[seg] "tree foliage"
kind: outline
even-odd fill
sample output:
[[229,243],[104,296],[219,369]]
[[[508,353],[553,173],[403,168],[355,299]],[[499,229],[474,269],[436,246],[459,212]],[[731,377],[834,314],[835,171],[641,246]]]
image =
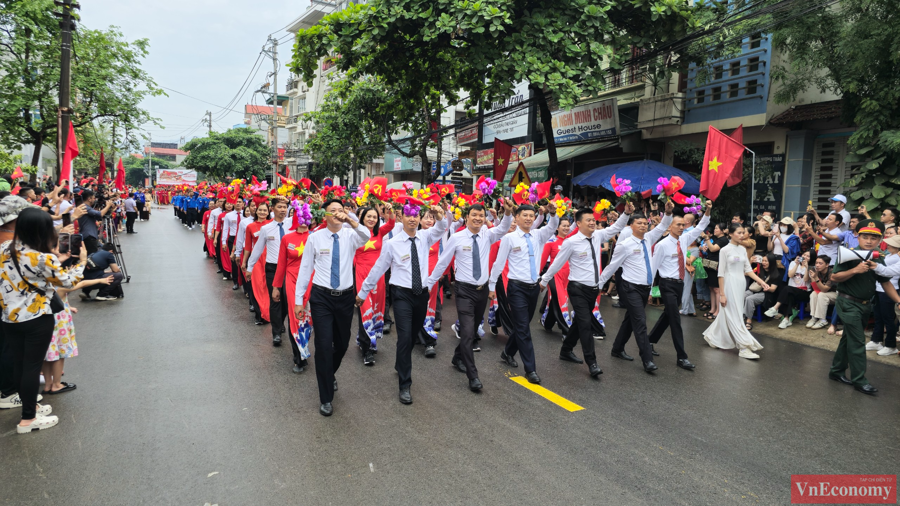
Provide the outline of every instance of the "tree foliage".
[[353,83],[343,80],[337,82],[334,89],[326,95],[319,110],[305,114],[304,119],[313,123],[316,134],[307,141],[304,149],[315,162],[310,177],[340,177],[345,176],[352,165],[368,163],[377,156],[383,154],[384,150],[380,144],[385,135],[385,125],[389,123],[385,106],[388,93],[385,85],[372,78]]
[[[371,76],[385,83],[396,83],[390,99],[401,106],[400,117],[411,119],[417,110],[437,110],[441,96],[451,103],[457,102],[461,91],[468,94],[467,106],[504,100],[512,96],[516,83],[528,81],[537,98],[545,131],[550,132],[550,108],[544,94],[566,109],[607,89],[608,69],[619,69],[635,50],[653,50],[677,39],[700,26],[695,12],[705,5],[684,0],[613,0],[600,4],[587,0],[438,0],[430,3],[417,0],[376,0],[328,15],[318,25],[298,33],[290,69],[311,83],[321,56],[338,55],[336,66],[352,81]],[[555,165],[555,148],[551,136],[547,136],[551,165]],[[679,60],[676,53],[658,61],[670,64]]]
[[795,100],[799,94],[810,88],[842,95],[842,118],[845,123],[857,125],[857,129],[848,141],[853,150],[847,162],[862,162],[860,173],[844,182],[843,186],[857,189],[849,194],[851,207],[862,203],[869,209],[900,206],[900,96],[900,14],[895,0],[841,0],[837,6],[807,14],[779,27],[773,34],[773,46],[786,54],[787,64],[773,67],[772,75],[782,86],[775,95],[776,100],[783,103]]
[[140,158],[132,156],[128,156],[123,159],[123,166],[126,172],[126,184],[133,186],[143,186],[145,178],[149,176],[147,170],[151,163],[155,171],[157,167],[164,170],[173,168],[172,164],[164,159],[156,158],[152,159],[152,161],[148,158]]
[[[0,145],[9,146],[28,144],[35,145],[33,165],[38,163],[42,144],[48,143],[55,146],[57,133],[57,112],[60,72],[59,22],[51,13],[57,9],[52,0],[9,0],[0,3]],[[146,38],[129,42],[117,28],[94,30],[81,26],[73,35],[71,74],[72,121],[78,133],[89,127],[92,121],[115,122],[126,135],[126,143],[137,147],[137,130],[148,122],[159,124],[140,104],[145,97],[163,95],[148,73],[141,68],[142,60],[148,55],[149,43]]]
[[270,167],[269,160],[271,154],[263,138],[248,129],[239,128],[220,133],[212,132],[210,136],[191,140],[182,148],[190,154],[181,162],[184,168],[206,174],[209,180],[222,180],[236,178],[249,178],[254,175],[261,179],[265,176],[266,170]]

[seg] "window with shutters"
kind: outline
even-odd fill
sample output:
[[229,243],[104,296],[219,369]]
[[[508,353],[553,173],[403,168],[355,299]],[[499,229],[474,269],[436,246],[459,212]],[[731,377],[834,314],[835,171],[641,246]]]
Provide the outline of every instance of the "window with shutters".
[[813,164],[813,172],[811,198],[814,207],[821,217],[830,212],[830,198],[837,194],[848,196],[855,188],[844,187],[840,185],[859,173],[860,168],[865,162],[845,162],[849,149],[847,143],[848,137],[818,139],[815,144]]

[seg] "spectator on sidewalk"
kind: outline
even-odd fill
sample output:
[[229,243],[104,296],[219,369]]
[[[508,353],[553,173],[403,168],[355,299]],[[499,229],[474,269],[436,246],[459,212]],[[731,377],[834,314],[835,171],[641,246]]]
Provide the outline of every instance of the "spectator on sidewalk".
[[[83,288],[80,297],[84,300],[90,299],[92,289],[99,288],[99,292],[94,300],[103,301],[116,300],[124,297],[123,291],[121,286],[124,276],[116,262],[114,254],[115,246],[108,242],[102,245],[101,250],[89,256],[87,261],[87,265],[84,272],[84,280],[91,280],[101,279],[112,276],[112,282],[99,286],[90,286]],[[108,268],[110,272],[106,272]]]
[[132,234],[136,233],[134,230],[134,223],[138,216],[136,202],[134,199],[134,194],[128,194],[128,196],[124,202],[124,206],[126,217],[126,234]]
[[105,207],[99,211],[93,208],[97,200],[95,193],[90,190],[85,190],[81,193],[83,210],[85,214],[77,219],[79,227],[78,229],[83,238],[83,243],[89,255],[99,250],[99,232],[98,223],[112,208],[114,203],[112,199],[108,200]]
[[831,280],[832,268],[833,260],[827,255],[819,255],[816,260],[814,271],[809,276],[813,292],[810,293],[810,304],[812,315],[807,325],[807,328],[820,329],[828,325],[827,315],[828,307],[836,302],[837,295],[835,285]]

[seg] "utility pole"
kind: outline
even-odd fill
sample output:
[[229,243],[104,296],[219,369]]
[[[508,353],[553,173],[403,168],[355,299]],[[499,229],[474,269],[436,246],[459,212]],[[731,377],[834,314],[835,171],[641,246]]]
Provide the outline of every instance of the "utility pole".
[[62,12],[54,12],[53,15],[60,18],[61,40],[60,78],[59,93],[57,154],[58,170],[62,174],[62,164],[64,148],[67,144],[67,139],[72,110],[70,105],[72,33],[76,28],[73,16],[73,9],[80,9],[80,5],[69,0],[54,0],[55,5],[61,7]]
[[279,185],[278,168],[278,121],[279,117],[278,112],[278,82],[277,78],[278,72],[278,59],[277,54],[278,44],[278,40],[274,38],[270,35],[269,37],[272,43],[273,75],[273,118],[274,116],[273,128],[273,187],[277,189]]
[[211,118],[212,113],[210,111],[206,111],[205,116],[203,120],[201,120],[202,123],[207,125],[208,127],[208,133],[211,138],[212,130],[212,116]]
[[149,139],[150,144],[148,152],[148,174],[150,178],[150,182],[152,183],[152,149],[152,134],[153,133],[149,134]]

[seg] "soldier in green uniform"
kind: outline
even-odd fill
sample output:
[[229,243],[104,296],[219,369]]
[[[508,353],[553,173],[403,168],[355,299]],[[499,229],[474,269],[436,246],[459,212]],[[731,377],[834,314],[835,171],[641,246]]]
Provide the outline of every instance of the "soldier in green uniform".
[[[881,283],[886,294],[894,301],[900,303],[900,296],[890,282],[890,277],[877,274],[874,269],[876,264],[883,264],[883,259],[880,255],[875,261],[866,262],[859,260],[835,264],[831,280],[837,284],[838,297],[835,306],[844,328],[829,375],[830,379],[853,386],[856,390],[873,396],[878,390],[869,383],[865,376],[866,368],[865,336],[864,330],[872,309],[871,301],[876,292],[876,282]],[[866,251],[875,249],[882,239],[884,226],[880,221],[870,220],[863,220],[857,226],[859,245],[855,250]],[[849,364],[851,379],[843,375]]]

